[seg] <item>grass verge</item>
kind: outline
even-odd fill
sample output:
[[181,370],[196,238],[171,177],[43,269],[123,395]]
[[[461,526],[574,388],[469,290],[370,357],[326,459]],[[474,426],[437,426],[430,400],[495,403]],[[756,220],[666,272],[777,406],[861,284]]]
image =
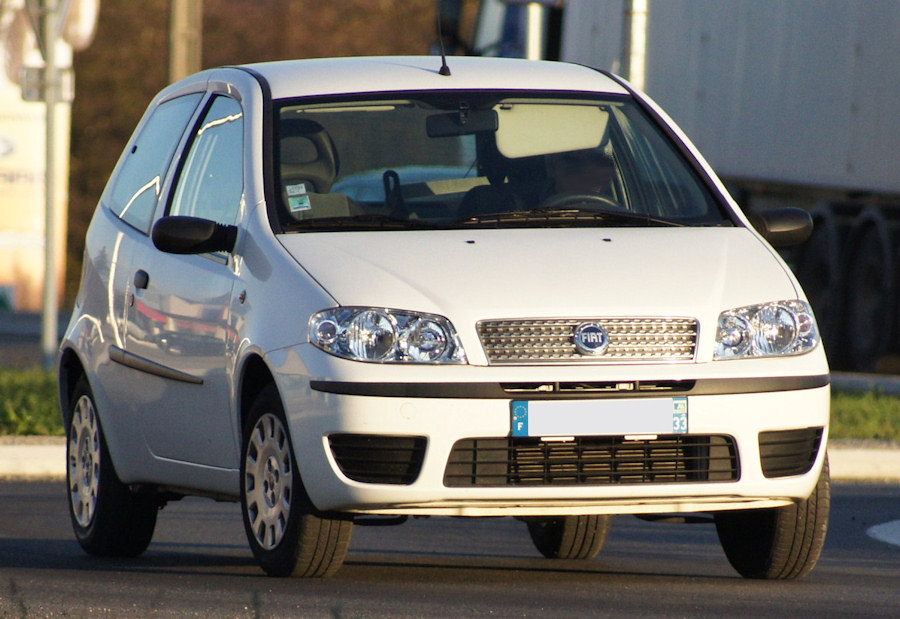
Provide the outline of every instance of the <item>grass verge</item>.
[[847,439],[880,439],[900,442],[900,397],[875,392],[855,393],[834,392],[832,396],[830,437],[834,438]]
[[39,369],[15,370],[0,369],[0,435],[31,435],[60,436],[64,435],[57,397],[57,385],[54,373]]
[[[40,369],[19,370],[0,369],[0,435],[31,435],[60,436],[64,435],[57,401],[55,376],[51,373]],[[863,393],[846,393],[834,392],[832,398],[831,437],[843,439],[880,439],[900,442],[900,397],[871,392]]]

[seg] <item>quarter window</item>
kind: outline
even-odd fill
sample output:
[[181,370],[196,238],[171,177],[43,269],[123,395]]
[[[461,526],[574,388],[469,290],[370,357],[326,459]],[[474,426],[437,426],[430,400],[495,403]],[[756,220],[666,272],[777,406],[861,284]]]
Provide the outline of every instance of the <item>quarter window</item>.
[[165,175],[177,145],[202,96],[198,93],[169,100],[159,105],[152,113],[135,141],[125,155],[115,176],[115,182],[110,195],[110,209],[132,226],[146,233],[149,229]]

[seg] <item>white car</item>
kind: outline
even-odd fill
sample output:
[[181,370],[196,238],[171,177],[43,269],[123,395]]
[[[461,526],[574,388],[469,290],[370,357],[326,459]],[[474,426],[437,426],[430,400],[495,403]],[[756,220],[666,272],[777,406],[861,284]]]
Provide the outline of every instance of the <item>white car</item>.
[[241,502],[250,548],[270,575],[326,576],[336,572],[348,551],[353,525],[403,521],[408,516],[510,516],[522,519],[538,550],[548,557],[591,559],[602,548],[612,514],[712,514],[724,549],[736,571],[753,578],[795,578],[813,569],[823,546],[828,517],[829,369],[805,293],[772,246],[803,242],[812,227],[806,212],[788,208],[747,219],[687,138],[651,100],[614,75],[573,64],[453,57],[443,71],[440,57],[387,57],[289,61],[211,69],[169,86],[155,98],[130,140],[100,200],[87,234],[82,282],[59,358],[60,397],[68,439],[68,493],[75,535],[87,553],[137,556],[151,541],[159,507],[188,494]]

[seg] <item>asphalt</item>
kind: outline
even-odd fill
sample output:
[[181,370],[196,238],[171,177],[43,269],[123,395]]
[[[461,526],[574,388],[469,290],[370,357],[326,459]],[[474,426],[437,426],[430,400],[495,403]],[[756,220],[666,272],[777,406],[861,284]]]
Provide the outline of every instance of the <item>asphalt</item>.
[[[869,440],[831,440],[827,446],[832,479],[842,481],[900,482],[900,443]],[[47,479],[64,478],[66,468],[65,439],[58,437],[0,437],[0,479]],[[9,313],[0,311],[0,367],[31,367],[42,363],[40,344],[40,316]],[[900,395],[900,376],[869,375],[832,373],[832,387],[841,391],[879,391],[887,394]],[[64,329],[66,319],[63,315],[60,319],[60,330]]]
[[[837,481],[876,482],[900,482],[900,444],[880,441],[857,441],[835,440],[829,443],[828,452],[832,479]],[[65,439],[61,437],[0,437],[0,479],[61,479],[65,477],[66,463],[66,450]]]

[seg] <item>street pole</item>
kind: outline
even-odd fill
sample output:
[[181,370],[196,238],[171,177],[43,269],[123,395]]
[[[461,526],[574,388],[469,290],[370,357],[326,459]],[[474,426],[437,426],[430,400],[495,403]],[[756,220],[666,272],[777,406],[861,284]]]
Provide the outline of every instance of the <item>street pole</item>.
[[44,94],[46,106],[45,157],[45,253],[42,325],[42,350],[44,367],[49,370],[55,363],[58,345],[59,303],[58,293],[59,277],[59,249],[57,241],[57,233],[61,217],[60,209],[56,197],[56,108],[60,93],[56,54],[56,44],[59,32],[57,27],[58,11],[58,0],[43,0],[41,10],[41,22],[45,56],[44,85]]
[[529,2],[526,8],[526,51],[525,58],[531,60],[542,60],[544,55],[544,8],[539,2]]
[[173,83],[200,70],[202,63],[202,0],[172,0],[170,19],[170,47],[169,80]]
[[645,90],[645,77],[647,30],[649,7],[649,0],[626,0],[623,24],[621,60],[623,77],[629,80],[634,87],[640,90]]

